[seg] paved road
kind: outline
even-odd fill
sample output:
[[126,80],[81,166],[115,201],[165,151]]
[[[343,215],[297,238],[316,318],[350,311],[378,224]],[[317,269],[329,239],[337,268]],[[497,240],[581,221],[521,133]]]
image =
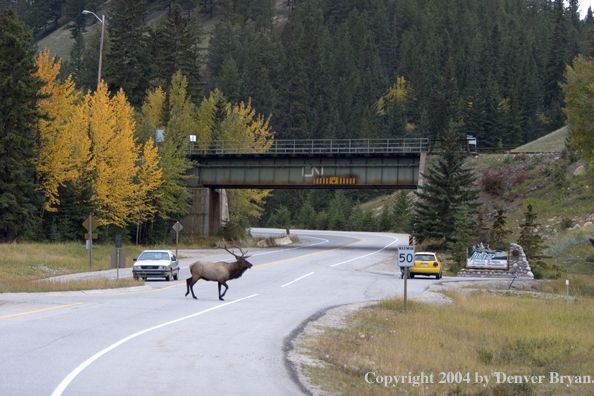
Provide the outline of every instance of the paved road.
[[[239,279],[230,281],[225,303],[219,301],[216,282],[198,282],[194,288],[198,301],[185,296],[189,259],[181,260],[180,282],[148,281],[144,287],[124,290],[27,294],[0,294],[0,395],[13,396],[56,395],[88,396],[93,395],[180,395],[185,394],[216,395],[300,395],[304,392],[291,377],[285,363],[283,346],[291,332],[312,315],[331,306],[374,300],[402,293],[403,283],[395,273],[373,271],[370,267],[396,254],[397,245],[409,242],[405,235],[334,232],[291,231],[302,240],[298,245],[256,250],[249,260],[254,266]],[[436,280],[416,279],[408,282],[409,296],[419,294]],[[210,257],[212,261],[229,259],[230,255],[223,251]],[[270,230],[254,229],[253,234],[267,234]],[[129,270],[123,270],[120,276],[129,276]]]

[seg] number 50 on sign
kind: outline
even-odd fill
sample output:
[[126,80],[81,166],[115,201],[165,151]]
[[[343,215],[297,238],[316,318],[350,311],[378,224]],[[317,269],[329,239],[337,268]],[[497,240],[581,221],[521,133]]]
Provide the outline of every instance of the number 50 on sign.
[[415,246],[398,246],[398,267],[413,267],[414,265]]

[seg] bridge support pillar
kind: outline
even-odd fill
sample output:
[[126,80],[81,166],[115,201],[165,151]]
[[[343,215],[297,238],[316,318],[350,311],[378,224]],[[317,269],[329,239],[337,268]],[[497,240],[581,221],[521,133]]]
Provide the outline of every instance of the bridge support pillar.
[[199,188],[189,188],[192,200],[192,205],[189,212],[182,221],[185,230],[189,234],[196,237],[204,237],[221,232],[222,228],[229,220],[229,212],[227,196],[227,191],[224,189],[214,189],[198,187]]

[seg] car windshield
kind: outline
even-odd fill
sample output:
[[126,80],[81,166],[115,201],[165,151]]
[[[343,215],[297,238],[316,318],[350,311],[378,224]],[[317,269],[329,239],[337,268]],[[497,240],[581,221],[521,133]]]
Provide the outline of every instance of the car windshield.
[[435,259],[435,258],[433,254],[416,254],[415,256],[415,260],[418,261],[434,261]]
[[169,260],[169,256],[168,253],[164,252],[143,252],[138,258],[139,262],[141,260]]

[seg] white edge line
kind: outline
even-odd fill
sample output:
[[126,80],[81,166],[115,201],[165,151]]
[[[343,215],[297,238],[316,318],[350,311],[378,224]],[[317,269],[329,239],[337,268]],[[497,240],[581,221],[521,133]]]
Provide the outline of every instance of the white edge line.
[[67,376],[57,387],[52,394],[52,396],[60,396],[68,386],[76,377],[81,372],[87,367],[102,356],[112,350],[130,340],[146,333],[172,324],[183,321],[214,310],[254,297],[259,294],[255,294],[237,300],[213,307],[194,314],[155,326],[136,333],[125,338],[100,351],[80,365]]
[[355,258],[339,263],[332,265],[329,267],[334,267],[340,265],[365,257],[378,253],[384,250],[390,246],[398,241],[398,238],[396,238],[396,240],[377,251],[361,256]]
[[313,272],[310,273],[305,275],[300,277],[301,278],[298,278],[286,284],[281,286],[281,288],[287,286],[304,278],[313,274],[315,273]]

